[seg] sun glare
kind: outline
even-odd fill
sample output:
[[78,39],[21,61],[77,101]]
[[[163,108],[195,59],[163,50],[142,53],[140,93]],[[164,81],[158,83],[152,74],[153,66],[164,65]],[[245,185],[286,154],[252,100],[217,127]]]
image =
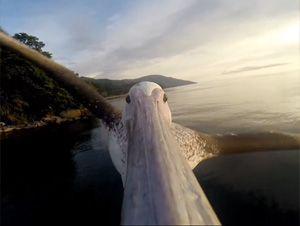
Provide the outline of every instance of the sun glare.
[[290,27],[286,29],[280,34],[282,41],[286,43],[290,43],[299,42],[299,25],[295,25],[297,26]]

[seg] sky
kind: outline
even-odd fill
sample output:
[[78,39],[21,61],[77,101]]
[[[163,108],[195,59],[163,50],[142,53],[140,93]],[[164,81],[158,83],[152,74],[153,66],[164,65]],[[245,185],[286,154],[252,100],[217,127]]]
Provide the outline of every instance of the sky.
[[209,78],[259,75],[299,70],[299,1],[294,0],[159,0],[50,0],[0,0],[0,23],[2,28],[11,35],[21,32],[36,36],[47,45],[42,50],[51,52],[55,61],[60,63],[83,76],[114,79],[135,78],[152,74],[159,74],[172,77],[197,81]]

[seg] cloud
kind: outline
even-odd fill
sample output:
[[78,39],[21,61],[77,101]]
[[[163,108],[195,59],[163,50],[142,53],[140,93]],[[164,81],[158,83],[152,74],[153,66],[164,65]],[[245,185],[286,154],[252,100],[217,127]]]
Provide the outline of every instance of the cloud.
[[[225,51],[228,52],[226,59],[237,56],[229,50],[233,49],[243,41],[262,36],[279,26],[276,17],[280,17],[287,14],[290,10],[290,6],[284,6],[281,12],[275,4],[261,9],[260,7],[261,3],[257,1],[251,2],[251,8],[249,4],[236,4],[219,1],[190,1],[183,5],[179,4],[170,9],[171,2],[166,1],[164,7],[156,3],[151,6],[145,3],[124,15],[117,17],[106,32],[102,48],[104,51],[93,61],[95,66],[89,67],[91,71],[101,71],[101,76],[110,77],[129,75],[137,77],[143,75],[138,73],[148,74],[153,72],[171,74],[175,71],[179,71],[190,70],[189,66],[196,67],[209,59],[220,58]],[[266,52],[265,55],[270,54],[269,51],[277,51],[272,45],[267,51],[266,47],[262,47],[259,51]],[[90,62],[83,62],[77,66],[87,68]],[[190,52],[197,51],[198,55],[193,54],[194,59],[190,59]],[[287,20],[281,19],[283,24],[288,23],[290,17],[286,16]],[[256,47],[250,47],[243,46],[243,48],[260,49]],[[238,54],[240,58],[245,58],[242,52]],[[183,57],[175,63],[173,58],[179,58]],[[272,12],[279,13],[271,18]],[[168,65],[171,67],[167,70],[164,65]],[[195,63],[191,66],[191,61]],[[174,62],[171,66],[169,62]],[[157,71],[163,69],[164,67],[164,71]],[[211,61],[210,64],[215,62]]]
[[[19,13],[25,18],[18,18],[18,29],[37,36],[46,44],[45,50],[52,52],[54,59],[82,75],[95,75],[99,74],[103,77],[117,78],[126,76],[131,77],[139,77],[146,74],[157,73],[170,76],[177,75],[188,78],[197,76],[230,73],[226,68],[237,68],[237,65],[274,65],[274,62],[288,62],[293,65],[291,58],[295,56],[295,44],[285,44],[270,35],[285,29],[289,25],[298,23],[298,3],[294,1],[276,0],[268,0],[240,1],[230,0],[225,2],[220,0],[174,0],[132,1],[106,0],[100,1],[90,0],[70,4],[63,0],[58,7],[51,2],[46,0],[31,7],[27,5],[29,12]],[[239,68],[236,70],[258,70],[258,66]],[[17,0],[3,0],[11,4]],[[13,16],[9,20],[14,21]]]
[[276,67],[288,64],[286,63],[280,63],[278,64],[273,64],[258,66],[253,66],[245,67],[234,70],[225,71],[221,74],[233,74],[245,72],[250,71],[263,69],[267,68]]

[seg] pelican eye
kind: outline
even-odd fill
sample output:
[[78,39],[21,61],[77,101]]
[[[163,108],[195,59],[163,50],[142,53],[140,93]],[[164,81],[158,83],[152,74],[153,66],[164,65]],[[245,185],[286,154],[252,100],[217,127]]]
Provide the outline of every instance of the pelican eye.
[[126,98],[126,102],[129,104],[131,101],[131,99],[129,95],[127,95]]
[[167,102],[168,98],[165,92],[164,94],[163,101],[166,102]]

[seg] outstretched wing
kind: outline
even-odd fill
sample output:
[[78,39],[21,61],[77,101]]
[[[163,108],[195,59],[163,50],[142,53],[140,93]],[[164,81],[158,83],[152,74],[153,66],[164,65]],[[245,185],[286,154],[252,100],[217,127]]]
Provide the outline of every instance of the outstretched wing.
[[174,133],[175,137],[179,144],[187,161],[191,167],[192,169],[196,167],[198,163],[204,160],[205,159],[215,156],[219,154],[219,151],[215,141],[214,138],[209,135],[198,132],[175,123],[172,123],[171,128],[172,132]]
[[249,152],[284,150],[300,150],[300,135],[297,134],[268,132],[252,134],[219,135],[210,135],[199,132],[174,123],[172,123],[172,130],[182,150],[185,157],[192,169],[196,167],[198,163],[208,158],[215,156],[227,154],[233,154]]
[[287,133],[273,132],[260,132],[262,133],[246,134],[225,135],[221,136],[213,136],[213,140],[214,139],[220,154],[230,154],[250,152],[270,151],[274,151],[278,150],[282,151],[287,150],[300,150],[300,135],[298,134]]

